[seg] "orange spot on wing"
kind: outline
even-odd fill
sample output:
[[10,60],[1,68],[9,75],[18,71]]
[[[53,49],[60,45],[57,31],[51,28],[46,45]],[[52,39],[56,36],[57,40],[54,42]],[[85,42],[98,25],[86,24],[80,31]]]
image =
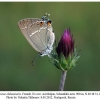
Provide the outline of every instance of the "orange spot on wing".
[[39,26],[41,26],[45,23],[43,22],[38,23],[41,25]]
[[47,25],[50,26],[51,24],[51,22],[47,22]]
[[49,22],[48,20],[47,25],[50,26],[51,24],[50,20]]

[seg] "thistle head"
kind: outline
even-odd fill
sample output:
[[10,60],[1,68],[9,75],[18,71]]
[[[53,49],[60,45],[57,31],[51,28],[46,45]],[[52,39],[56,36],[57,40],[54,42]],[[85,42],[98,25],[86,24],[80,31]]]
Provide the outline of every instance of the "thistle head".
[[62,35],[62,36],[56,48],[56,53],[53,53],[52,55],[53,61],[54,59],[53,63],[57,68],[62,70],[65,71],[63,70],[68,70],[74,67],[75,67],[77,61],[80,56],[78,56],[78,52],[77,54],[75,47],[74,49],[74,42],[73,37],[71,33],[70,29],[66,29]]
[[74,42],[73,37],[70,31],[70,29],[66,29],[63,34],[60,40],[56,49],[56,51],[59,57],[62,53],[63,54],[65,58],[69,58],[68,57],[70,54],[71,56],[74,51]]

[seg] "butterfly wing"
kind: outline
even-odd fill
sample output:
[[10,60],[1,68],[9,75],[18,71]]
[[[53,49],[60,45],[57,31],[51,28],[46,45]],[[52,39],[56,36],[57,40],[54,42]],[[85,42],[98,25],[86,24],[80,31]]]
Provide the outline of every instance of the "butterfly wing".
[[50,48],[51,48],[54,42],[55,38],[55,36],[51,28],[46,29],[48,30],[46,35],[47,47]]
[[40,20],[42,19],[34,18],[30,18],[28,19],[24,19],[18,22],[18,25],[21,31],[25,37],[34,49],[39,52],[42,53],[42,51],[45,51],[47,47],[51,47],[53,45],[54,39],[54,33],[52,31],[52,26],[47,24],[47,22],[45,21]]
[[30,44],[36,51],[40,52],[40,51],[33,42],[30,36],[33,32],[34,34],[34,31],[37,31],[35,30],[31,33],[29,33],[29,28],[30,24],[31,24],[35,25],[33,24],[38,23],[36,22],[40,20],[37,18],[29,18],[27,19],[22,19],[22,20],[18,22],[18,25],[22,33]]

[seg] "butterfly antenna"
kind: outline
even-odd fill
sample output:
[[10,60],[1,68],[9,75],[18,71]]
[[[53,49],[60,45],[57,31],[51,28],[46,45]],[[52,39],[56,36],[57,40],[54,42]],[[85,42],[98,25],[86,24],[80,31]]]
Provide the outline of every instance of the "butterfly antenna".
[[34,65],[36,60],[40,54],[39,52],[35,57],[33,61],[32,62],[32,67]]
[[49,16],[51,15],[47,13],[43,16],[49,17],[47,16]]
[[46,13],[43,17],[42,15],[42,19],[44,20],[47,19],[48,15],[49,16],[51,15]]

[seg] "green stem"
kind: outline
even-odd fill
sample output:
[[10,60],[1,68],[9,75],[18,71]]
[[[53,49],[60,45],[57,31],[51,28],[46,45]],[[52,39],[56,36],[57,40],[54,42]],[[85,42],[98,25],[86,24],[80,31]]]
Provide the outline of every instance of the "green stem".
[[62,71],[60,83],[59,87],[59,91],[63,91],[64,90],[64,86],[66,78],[67,71]]

